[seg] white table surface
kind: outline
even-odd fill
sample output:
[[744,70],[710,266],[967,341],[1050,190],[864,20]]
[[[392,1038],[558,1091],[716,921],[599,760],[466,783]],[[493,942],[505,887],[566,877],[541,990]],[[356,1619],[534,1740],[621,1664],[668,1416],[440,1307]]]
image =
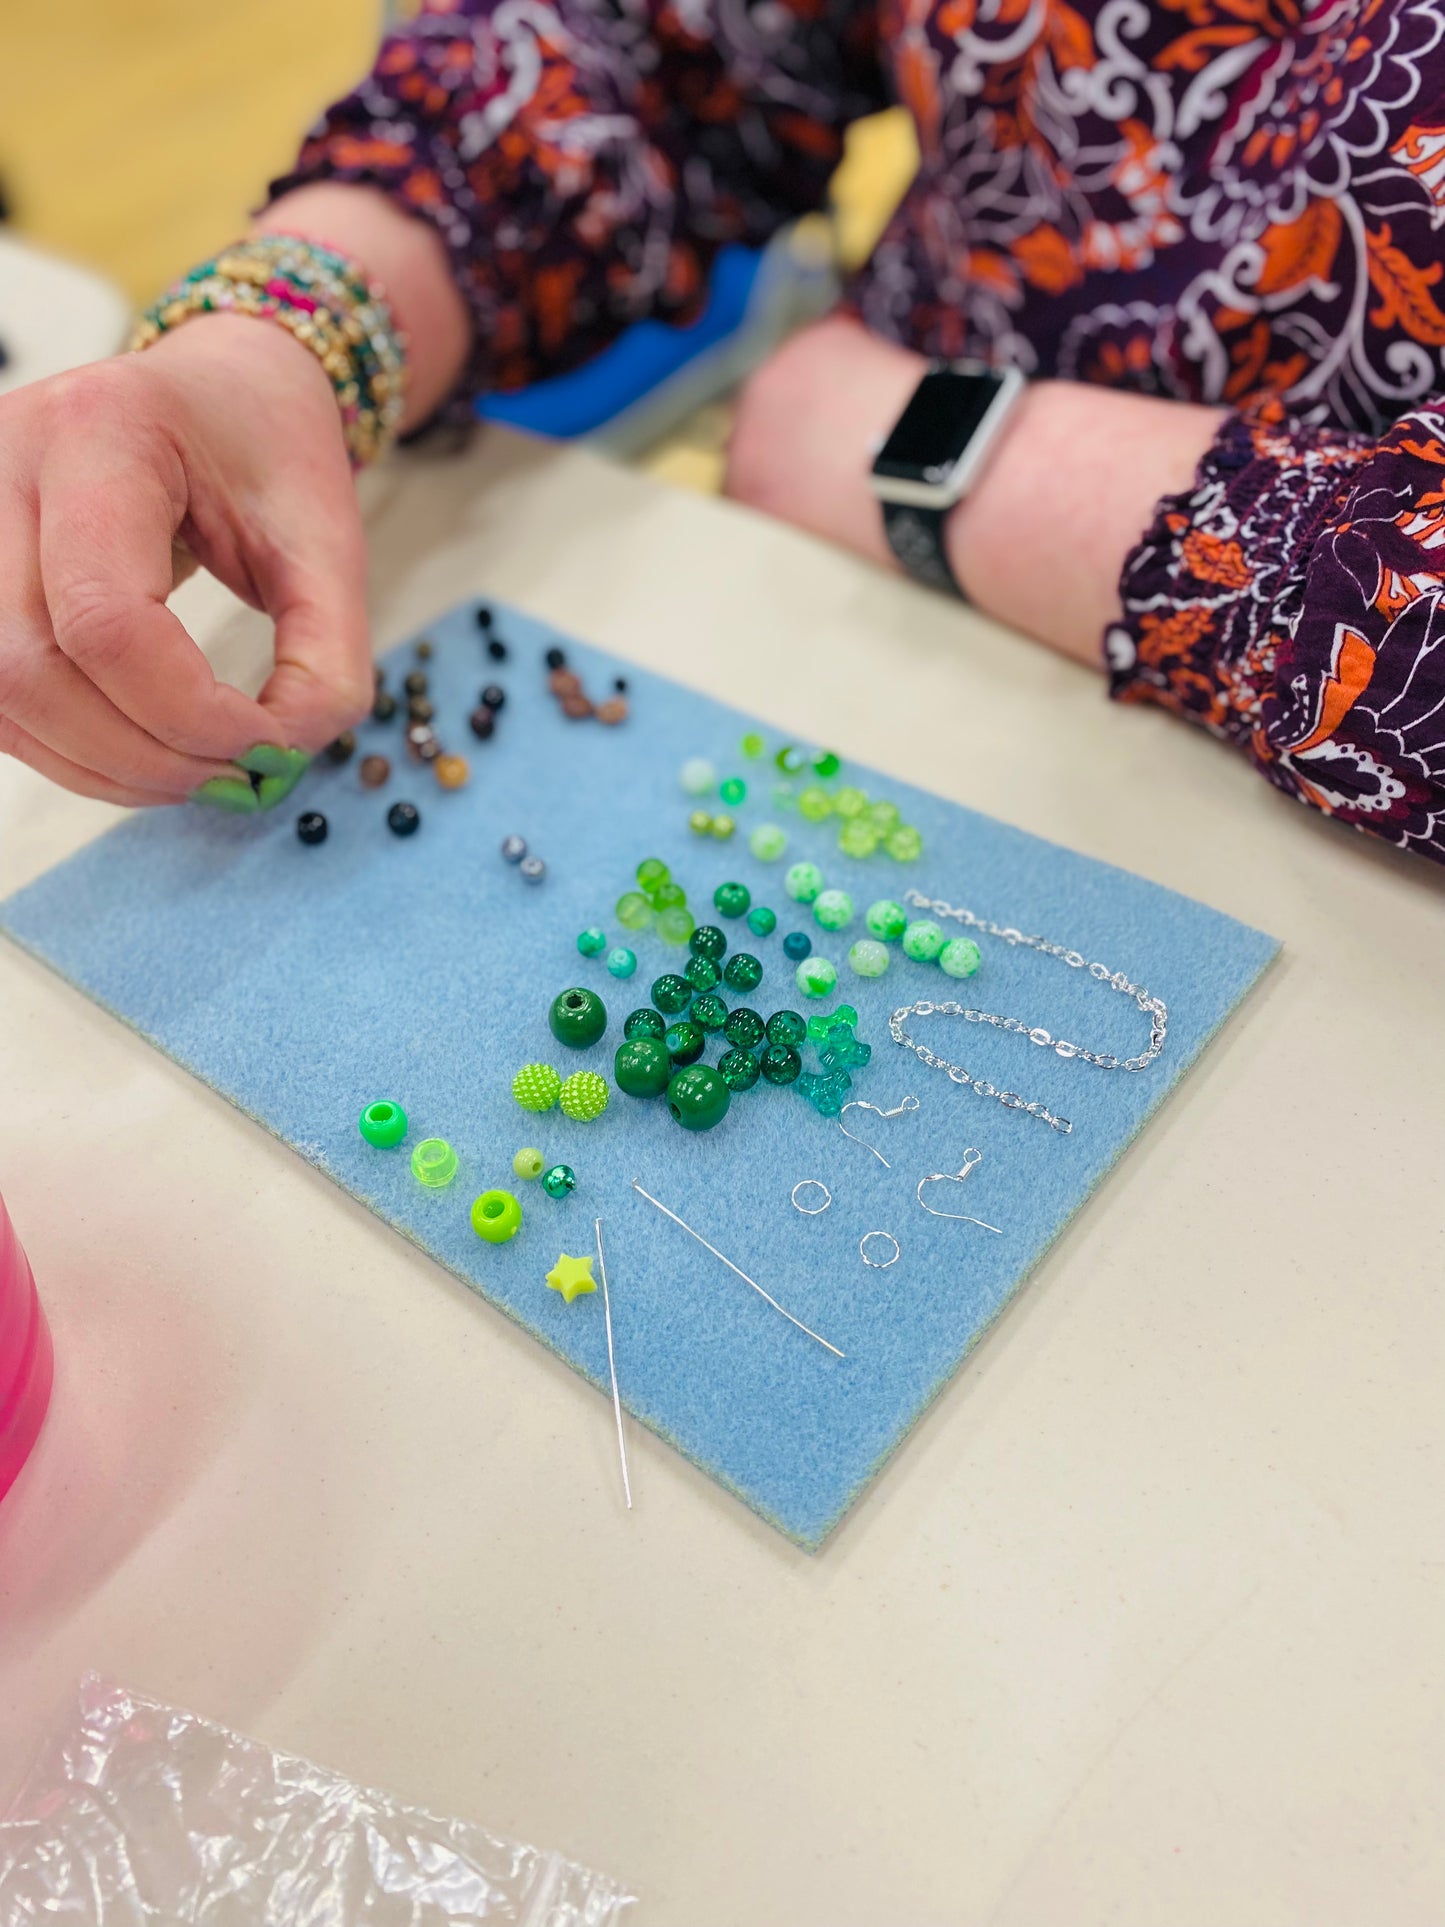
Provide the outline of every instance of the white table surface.
[[0,230],[0,338],[8,358],[0,373],[0,393],[115,352],[124,342],[131,316],[129,304],[120,289],[93,270],[34,246],[8,230]]
[[[1310,818],[1201,733],[1105,702],[1096,681],[990,625],[740,510],[679,494],[586,457],[495,436],[461,461],[414,454],[370,481],[375,623],[382,644],[470,592],[492,593],[838,749],[1192,894],[1284,938],[1282,961],[1047,1260],[1020,1299],[819,1557],[796,1551],[648,1434],[631,1432],[637,1511],[620,1512],[609,1411],[569,1371],[239,1114],[34,963],[0,943],[0,1184],[32,1257],[58,1343],[59,1385],[43,1445],[0,1514],[0,1782],[12,1779],[91,1667],[417,1801],[568,1852],[635,1882],[641,1927],[1222,1927],[1436,1927],[1445,1915],[1445,1549],[1441,1545],[1445,1082],[1441,875]],[[107,826],[111,812],[0,771],[0,890],[21,884]],[[199,581],[181,604],[221,665],[254,677],[265,626]]]

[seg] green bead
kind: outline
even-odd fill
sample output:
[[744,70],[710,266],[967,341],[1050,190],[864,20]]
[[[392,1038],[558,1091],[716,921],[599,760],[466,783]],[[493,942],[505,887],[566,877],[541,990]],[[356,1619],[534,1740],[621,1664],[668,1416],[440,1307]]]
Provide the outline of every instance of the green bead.
[[571,1168],[564,1164],[557,1164],[546,1171],[541,1180],[542,1188],[550,1198],[559,1200],[567,1196],[575,1189],[576,1181],[575,1174]]
[[648,858],[639,863],[635,873],[637,882],[641,890],[649,895],[661,885],[670,880],[670,868],[658,858]]
[[880,839],[877,831],[863,819],[856,818],[845,821],[839,831],[837,846],[841,853],[855,859],[864,859],[873,855],[878,848]]
[[971,938],[961,937],[947,941],[939,953],[937,960],[941,970],[950,977],[965,978],[974,974],[980,966],[981,955],[978,945]]
[[673,973],[667,973],[654,980],[650,990],[651,999],[657,1010],[667,1015],[675,1015],[686,1008],[693,994],[692,988],[686,978]]
[[889,856],[899,862],[914,862],[921,856],[923,849],[923,840],[919,831],[913,826],[904,824],[893,831],[886,837],[885,848]]
[[411,1168],[414,1178],[426,1188],[443,1188],[452,1182],[458,1167],[457,1151],[442,1138],[430,1138],[422,1141],[414,1148],[411,1159]]
[[579,933],[576,942],[579,953],[588,958],[601,954],[608,944],[605,934],[600,928],[590,927]]
[[673,907],[686,907],[686,894],[684,888],[675,881],[669,879],[660,883],[649,894],[649,899],[656,911],[662,914]]
[[889,899],[881,899],[870,905],[865,914],[865,922],[870,935],[875,939],[885,942],[897,941],[903,934],[908,920],[906,911],[900,903]]
[[821,1050],[827,1046],[833,1030],[843,1025],[854,1031],[859,1020],[857,1010],[850,1005],[840,1004],[832,1011],[816,1014],[808,1020],[806,1028],[808,1038]]
[[937,923],[927,920],[915,920],[906,926],[902,941],[904,952],[910,959],[920,962],[931,962],[936,960],[948,938]]
[[664,1044],[672,1066],[679,1067],[693,1064],[702,1056],[706,1042],[705,1034],[700,1026],[689,1019],[680,1019],[669,1026],[665,1035]]
[[706,1065],[695,1064],[677,1072],[669,1085],[667,1097],[669,1111],[675,1120],[686,1129],[696,1132],[713,1128],[726,1116],[731,1098],[729,1087],[719,1072]]
[[407,1134],[408,1122],[406,1113],[399,1105],[383,1100],[368,1105],[360,1115],[359,1130],[365,1141],[377,1148],[391,1148],[401,1143]]
[[740,749],[743,755],[750,760],[756,760],[764,754],[766,745],[762,736],[754,732],[750,732],[741,739]]
[[774,1042],[769,1044],[763,1053],[760,1062],[760,1071],[763,1078],[773,1085],[787,1085],[795,1082],[802,1069],[800,1053],[791,1044]]
[[797,797],[797,806],[800,813],[806,820],[815,823],[824,821],[833,814],[834,803],[832,795],[820,786],[815,784],[805,787]]
[[771,799],[775,808],[783,813],[796,808],[796,786],[786,781],[775,785],[771,793]]
[[513,1194],[495,1188],[482,1194],[471,1204],[470,1221],[475,1234],[491,1244],[499,1244],[510,1240],[521,1226],[522,1214],[520,1203]]
[[713,894],[714,907],[725,917],[734,918],[744,915],[751,903],[751,895],[746,885],[735,881],[720,884]]
[[515,1175],[525,1181],[534,1181],[540,1177],[545,1167],[545,1161],[541,1151],[531,1147],[523,1147],[515,1153],[512,1163]]
[[512,1094],[516,1102],[525,1110],[535,1113],[543,1113],[555,1107],[561,1088],[561,1079],[554,1067],[543,1063],[530,1063],[521,1067],[512,1080]]
[[746,801],[747,785],[743,779],[731,776],[720,784],[718,793],[721,801],[731,807],[735,807]]
[[722,1029],[728,1014],[728,1009],[721,997],[711,993],[705,993],[694,998],[690,1013],[691,1020],[707,1034]]
[[664,1042],[653,1036],[638,1036],[619,1045],[614,1060],[614,1075],[618,1086],[624,1093],[637,1098],[652,1098],[664,1093],[672,1073],[672,1063]]
[[773,933],[777,925],[777,915],[771,908],[756,905],[748,912],[746,920],[749,930],[756,936],[765,938]]
[[725,982],[730,989],[746,994],[757,988],[763,977],[763,966],[757,958],[746,952],[737,952],[728,960],[723,973]]
[[824,887],[823,873],[815,863],[801,862],[792,866],[787,872],[784,879],[784,889],[791,900],[811,904]]
[[897,805],[890,801],[880,800],[870,804],[866,813],[867,821],[882,836],[886,836],[899,826],[901,819],[901,813]]
[[682,972],[695,992],[702,993],[713,991],[721,980],[722,973],[710,956],[695,955],[690,957]]
[[854,905],[851,896],[841,889],[829,889],[821,892],[813,902],[813,913],[816,921],[821,927],[830,931],[837,931],[846,927],[853,919]]
[[857,975],[867,978],[877,978],[886,974],[890,964],[890,953],[886,945],[874,939],[866,938],[854,942],[848,953],[848,964]]
[[624,1038],[628,1040],[644,1037],[660,1039],[666,1030],[666,1019],[655,1009],[644,1007],[630,1013],[624,1024]]
[[868,805],[868,798],[862,790],[852,786],[841,787],[834,795],[833,802],[836,815],[845,818],[852,818],[861,815]]
[[837,986],[837,972],[835,966],[825,958],[813,956],[798,964],[794,978],[798,987],[807,997],[824,997],[830,995]]
[[785,1009],[771,1014],[766,1025],[766,1036],[770,1043],[795,1045],[801,1043],[807,1034],[807,1024],[799,1013]]
[[724,932],[716,926],[704,924],[696,927],[690,937],[689,946],[694,956],[715,962],[724,956],[728,947],[728,941]]
[[679,771],[679,785],[686,794],[699,797],[711,794],[717,782],[716,770],[712,763],[701,757],[687,759]]
[[606,1007],[599,995],[590,989],[575,987],[561,992],[553,1002],[549,1014],[549,1027],[557,1040],[570,1048],[577,1049],[589,1048],[599,1040],[605,1031],[607,1023]]
[[735,1048],[726,1052],[719,1061],[718,1072],[730,1091],[735,1093],[748,1091],[757,1084],[760,1074],[760,1066],[757,1058],[749,1049]]
[[654,915],[652,906],[640,892],[630,891],[620,896],[615,907],[615,913],[623,926],[629,930],[640,931],[648,929],[652,923]]
[[835,752],[823,751],[815,757],[813,764],[814,771],[819,777],[827,779],[837,774],[841,766],[841,760]]
[[756,1049],[763,1043],[766,1033],[764,1022],[754,1010],[744,1006],[735,1009],[728,1014],[723,1026],[724,1035],[730,1045],[740,1049],[749,1050]]
[[657,918],[656,929],[661,940],[671,945],[680,945],[688,942],[696,926],[692,913],[684,906],[674,906],[663,910]]
[[785,852],[787,845],[786,833],[776,824],[761,824],[754,829],[749,839],[749,847],[753,856],[760,861],[770,862],[779,860]]
[[637,967],[636,953],[629,948],[618,946],[609,951],[606,961],[606,967],[610,975],[616,979],[623,980],[630,978],[635,972]]
[[559,1096],[559,1103],[562,1113],[574,1121],[585,1122],[595,1121],[607,1109],[610,1093],[606,1080],[597,1071],[583,1070],[570,1074],[563,1082]]
[[710,826],[710,833],[715,840],[728,840],[733,836],[736,826],[735,822],[731,815],[724,813],[719,813],[712,818]]
[[808,759],[804,751],[796,745],[785,745],[777,751],[774,759],[775,765],[783,774],[789,776],[799,774],[807,765]]
[[703,836],[710,834],[713,826],[713,816],[706,810],[698,809],[690,813],[688,820],[688,827],[693,834]]

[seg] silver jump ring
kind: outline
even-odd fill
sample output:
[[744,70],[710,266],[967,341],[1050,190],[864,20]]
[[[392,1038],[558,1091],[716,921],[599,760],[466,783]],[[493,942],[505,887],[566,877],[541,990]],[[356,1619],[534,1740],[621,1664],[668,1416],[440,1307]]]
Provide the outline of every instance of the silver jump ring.
[[[865,1234],[859,1244],[860,1255],[864,1263],[871,1268],[886,1269],[898,1261],[901,1254],[899,1243],[891,1233],[881,1230],[874,1230]],[[870,1240],[882,1238],[892,1245],[892,1254],[889,1258],[881,1260],[870,1256],[867,1248]]]
[[[826,1185],[820,1180],[809,1178],[798,1181],[793,1188],[791,1196],[794,1208],[804,1215],[818,1215],[827,1210],[832,1202],[831,1193]],[[822,1192],[824,1202],[814,1205],[806,1205],[799,1202],[798,1192],[812,1187]]]

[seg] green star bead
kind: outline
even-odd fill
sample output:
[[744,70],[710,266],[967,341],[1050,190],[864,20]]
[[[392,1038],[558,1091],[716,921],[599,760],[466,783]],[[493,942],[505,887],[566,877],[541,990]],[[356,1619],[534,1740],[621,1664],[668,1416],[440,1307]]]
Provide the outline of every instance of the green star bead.
[[596,927],[590,927],[580,932],[576,940],[578,952],[588,958],[601,954],[607,947],[606,933]]
[[751,896],[747,886],[739,882],[729,881],[718,886],[713,895],[714,906],[724,917],[735,918],[744,915],[750,906]]
[[797,799],[797,808],[806,821],[815,823],[824,821],[833,814],[833,796],[819,785],[809,785],[800,792]]
[[789,898],[796,902],[811,904],[824,887],[823,873],[816,864],[809,862],[798,862],[788,870],[784,879],[784,888]]
[[841,758],[833,751],[822,751],[814,757],[813,766],[815,773],[821,778],[828,779],[837,774],[841,766]]
[[680,1019],[668,1027],[663,1041],[672,1066],[679,1067],[694,1064],[702,1056],[707,1038],[701,1027],[689,1019]]
[[689,948],[694,956],[715,962],[724,956],[728,947],[728,941],[724,932],[716,926],[704,924],[696,927],[689,940]]
[[741,739],[740,749],[743,755],[750,760],[758,760],[765,752],[766,745],[762,736],[754,732],[750,732]]
[[981,955],[978,945],[971,938],[961,937],[947,941],[939,953],[937,961],[941,970],[952,978],[965,978],[974,974],[980,966]]
[[920,832],[913,825],[901,825],[887,836],[884,846],[889,856],[900,862],[914,862],[921,856],[923,849],[923,840]]
[[639,932],[648,929],[653,922],[654,912],[652,906],[640,892],[630,891],[619,897],[614,911],[624,928]]
[[666,1030],[666,1018],[655,1009],[644,1007],[632,1011],[624,1022],[624,1039],[629,1040],[644,1037],[660,1039]]
[[777,915],[771,908],[756,905],[748,912],[746,920],[748,928],[753,935],[764,938],[772,934],[777,925]]
[[757,988],[763,977],[763,966],[757,958],[746,952],[737,952],[728,960],[723,973],[725,983],[731,990],[746,994]]
[[868,798],[862,790],[852,786],[844,786],[835,793],[833,799],[835,814],[846,819],[860,816],[868,806]]
[[709,956],[695,955],[690,957],[682,973],[696,993],[704,993],[714,990],[721,979],[722,974],[717,964]]
[[749,847],[753,856],[760,861],[771,862],[781,859],[787,848],[787,834],[776,824],[761,824],[754,829],[749,839]]
[[932,962],[937,959],[947,940],[945,934],[938,924],[929,920],[923,919],[910,922],[905,929],[902,941],[904,952],[911,960],[921,962]]
[[800,1044],[808,1033],[807,1023],[799,1013],[785,1009],[774,1013],[767,1019],[766,1034],[769,1043],[792,1045]]
[[618,1087],[627,1095],[639,1098],[653,1098],[663,1094],[671,1077],[673,1066],[665,1043],[654,1036],[639,1036],[623,1042],[618,1048],[614,1060],[614,1074]]
[[711,833],[713,825],[713,816],[706,810],[698,809],[690,813],[688,820],[688,827],[694,835],[705,836]]
[[726,1052],[719,1061],[718,1072],[730,1091],[734,1093],[749,1091],[757,1084],[760,1074],[759,1060],[749,1049],[735,1048]]
[[669,1016],[678,1014],[686,1008],[693,995],[692,988],[686,978],[673,973],[667,973],[654,980],[650,990],[651,999],[657,1010]]
[[616,979],[623,980],[630,978],[635,972],[637,967],[637,958],[635,952],[629,948],[619,946],[610,950],[606,960],[606,967],[610,975]]
[[515,1100],[524,1110],[539,1114],[550,1110],[556,1105],[561,1087],[561,1079],[554,1067],[543,1063],[530,1063],[521,1067],[513,1077],[512,1094]]
[[867,822],[882,836],[886,836],[899,826],[901,821],[901,813],[897,805],[886,799],[870,803],[866,813]]
[[878,978],[886,974],[890,964],[890,953],[886,945],[874,939],[868,938],[855,941],[848,953],[848,962],[855,974],[865,978]]
[[770,1043],[761,1055],[760,1071],[763,1078],[771,1084],[782,1086],[795,1082],[801,1071],[802,1066],[800,1054],[790,1043]]
[[813,915],[819,926],[830,931],[837,931],[846,927],[853,919],[854,905],[851,896],[841,889],[829,889],[821,892],[813,902]]
[[657,912],[664,913],[673,907],[686,907],[686,893],[681,885],[669,879],[659,884],[655,889],[648,893],[650,901]]
[[641,890],[649,895],[661,885],[669,881],[671,873],[667,865],[657,858],[649,858],[640,862],[635,873],[637,882]]
[[880,839],[877,831],[863,819],[855,818],[844,823],[840,829],[837,846],[841,853],[855,859],[864,859],[873,855],[878,848]]
[[360,1115],[359,1129],[363,1139],[375,1148],[392,1148],[404,1141],[408,1128],[407,1115],[400,1105],[384,1100],[379,1100],[368,1105]]
[[835,966],[826,959],[812,955],[797,966],[795,978],[798,988],[807,996],[819,998],[829,996],[837,987],[837,972]]
[[669,1085],[667,1097],[668,1108],[675,1121],[691,1132],[712,1129],[726,1116],[731,1100],[731,1091],[719,1072],[706,1065],[695,1064],[677,1072]]
[[719,796],[721,801],[731,807],[737,807],[746,800],[747,786],[744,780],[738,777],[731,777],[724,780],[719,787]]
[[575,987],[564,991],[555,998],[549,1012],[549,1027],[557,1040],[571,1049],[588,1049],[601,1038],[608,1024],[605,1004],[596,992],[582,987]]
[[658,916],[656,926],[657,933],[663,942],[676,946],[688,942],[696,926],[692,913],[684,906],[672,906],[662,911]]
[[896,941],[903,935],[908,920],[906,911],[900,903],[890,899],[881,899],[870,905],[865,914],[865,922],[870,936],[882,942]]
[[583,1122],[595,1121],[607,1109],[610,1093],[606,1080],[596,1071],[585,1070],[572,1073],[563,1082],[559,1096],[559,1103],[562,1113],[574,1121]]
[[575,1189],[576,1178],[572,1168],[564,1164],[557,1164],[547,1170],[541,1180],[542,1189],[549,1197],[559,1200],[566,1197]]
[[743,1050],[755,1050],[763,1043],[766,1033],[764,1022],[756,1012],[747,1007],[739,1007],[729,1013],[723,1025],[724,1035],[730,1045]]
[[728,1014],[728,1009],[721,997],[711,993],[705,993],[694,998],[690,1013],[691,1020],[707,1034],[722,1029]]

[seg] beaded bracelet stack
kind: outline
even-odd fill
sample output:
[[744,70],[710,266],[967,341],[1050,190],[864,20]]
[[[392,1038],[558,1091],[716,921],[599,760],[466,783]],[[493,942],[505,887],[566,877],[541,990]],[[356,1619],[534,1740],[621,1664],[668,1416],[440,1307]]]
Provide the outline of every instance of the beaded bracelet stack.
[[216,312],[234,312],[274,320],[316,355],[332,384],[341,412],[346,446],[353,468],[361,469],[383,454],[397,433],[404,407],[405,346],[383,294],[353,262],[327,248],[291,235],[265,234],[239,242],[189,272],[143,314],[128,346],[141,350],[193,317]]

